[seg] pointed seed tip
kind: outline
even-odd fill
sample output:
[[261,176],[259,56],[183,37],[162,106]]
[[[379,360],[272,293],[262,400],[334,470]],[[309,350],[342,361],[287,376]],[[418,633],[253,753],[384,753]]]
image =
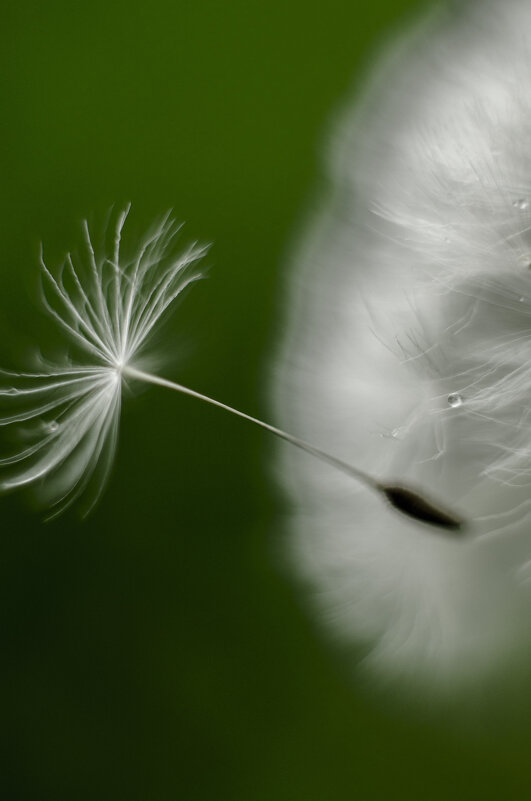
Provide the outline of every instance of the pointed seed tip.
[[451,511],[443,509],[414,490],[400,485],[382,485],[381,490],[391,505],[403,514],[409,517],[449,532],[454,532],[459,535],[464,533],[466,529],[465,521],[461,519]]

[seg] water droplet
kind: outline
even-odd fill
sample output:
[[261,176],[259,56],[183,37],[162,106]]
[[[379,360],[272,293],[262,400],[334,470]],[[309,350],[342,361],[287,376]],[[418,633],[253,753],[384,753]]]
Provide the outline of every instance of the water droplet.
[[394,439],[402,440],[405,436],[405,431],[404,427],[396,427],[398,428],[394,428],[391,432],[391,437]]
[[448,404],[453,408],[458,408],[463,404],[464,400],[462,395],[459,392],[449,393],[447,400]]
[[47,427],[49,432],[53,433],[54,432],[58,430],[59,426],[58,422],[54,420],[49,422]]
[[521,296],[520,298],[519,296],[519,302],[522,303],[525,301],[525,297]]
[[407,430],[405,426],[400,426],[393,429],[389,429],[386,431],[381,433],[380,436],[383,438],[389,438],[397,440],[402,440],[406,437]]
[[529,202],[528,200],[524,198],[519,198],[521,199],[514,200],[512,205],[521,211],[526,211],[529,207]]

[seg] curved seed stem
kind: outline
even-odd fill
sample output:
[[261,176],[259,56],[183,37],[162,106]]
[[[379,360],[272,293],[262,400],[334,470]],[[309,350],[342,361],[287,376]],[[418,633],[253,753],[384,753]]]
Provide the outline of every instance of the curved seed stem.
[[261,420],[187,387],[127,365],[122,370],[123,375],[174,390],[208,403],[256,425],[343,472],[383,496],[392,507],[403,514],[427,524],[451,531],[461,532],[465,523],[454,513],[442,508],[411,488],[400,485],[382,483],[370,474],[343,461],[299,438]]

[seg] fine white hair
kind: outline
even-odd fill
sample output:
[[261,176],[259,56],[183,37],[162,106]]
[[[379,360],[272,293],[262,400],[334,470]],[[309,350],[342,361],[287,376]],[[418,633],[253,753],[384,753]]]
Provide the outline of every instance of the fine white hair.
[[81,259],[68,254],[60,270],[50,271],[41,253],[42,299],[46,310],[61,329],[69,349],[76,353],[74,359],[68,351],[54,363],[37,353],[37,368],[29,372],[0,369],[0,428],[13,429],[18,442],[16,449],[0,459],[0,492],[30,487],[41,504],[52,508],[50,516],[57,515],[83,495],[84,513],[90,511],[99,498],[109,475],[116,451],[124,379],[128,378],[160,383],[160,379],[138,370],[153,335],[186,287],[202,276],[197,266],[207,248],[195,243],[176,254],[175,241],[181,226],[175,223],[169,213],[146,234],[132,257],[123,255],[122,232],[130,209],[129,205],[111,215],[111,227],[106,233],[107,242],[99,249],[94,248],[87,221],[82,222],[84,244]]
[[286,332],[275,368],[277,418],[284,428],[382,479],[402,480],[427,491],[460,513],[470,525],[466,538],[457,541],[397,514],[367,489],[311,458],[282,446],[279,471],[292,501],[291,560],[308,584],[319,617],[338,638],[363,654],[368,674],[423,695],[444,694],[482,684],[501,671],[531,663],[531,211],[531,4],[525,0],[482,0],[438,9],[383,53],[362,95],[349,104],[334,128],[328,152],[329,188],[315,211],[294,256]]

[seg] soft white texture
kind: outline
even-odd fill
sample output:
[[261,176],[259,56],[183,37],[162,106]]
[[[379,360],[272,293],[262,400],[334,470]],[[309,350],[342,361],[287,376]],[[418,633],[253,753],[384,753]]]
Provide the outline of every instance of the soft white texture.
[[[41,256],[43,300],[49,313],[63,330],[68,347],[78,353],[78,357],[65,356],[59,365],[38,356],[39,370],[35,372],[0,371],[1,426],[14,426],[22,445],[1,460],[0,490],[31,486],[44,504],[59,512],[85,492],[85,512],[92,507],[100,495],[113,462],[118,434],[123,377],[137,375],[137,360],[166,311],[187,286],[201,276],[195,267],[207,248],[193,244],[177,255],[173,244],[180,227],[167,215],[143,238],[131,259],[121,253],[122,231],[129,211],[128,207],[116,214],[112,224],[104,233],[102,246],[95,251],[87,223],[83,223],[83,256],[76,262],[69,253],[58,275],[50,271]],[[142,380],[154,380],[153,376],[141,372]]]
[[478,685],[499,672],[531,663],[531,172],[531,3],[521,0],[463,2],[449,11],[439,9],[382,55],[364,94],[348,106],[335,128],[328,154],[330,188],[316,209],[294,257],[292,285],[288,294],[287,331],[276,368],[276,409],[280,426],[384,480],[404,480],[459,511],[471,523],[467,541],[454,541],[394,512],[371,492],[316,461],[283,447],[280,472],[293,503],[291,560],[308,583],[319,616],[339,639],[366,654],[363,663],[373,676],[428,694]]

